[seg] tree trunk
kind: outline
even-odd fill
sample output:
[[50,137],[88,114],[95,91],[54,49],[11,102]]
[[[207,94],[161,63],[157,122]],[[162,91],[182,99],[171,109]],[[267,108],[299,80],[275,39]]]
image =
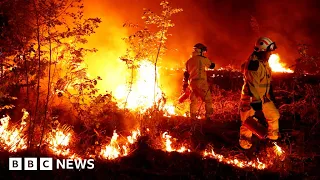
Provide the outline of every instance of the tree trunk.
[[38,66],[37,83],[37,93],[35,109],[34,113],[34,117],[30,125],[29,133],[29,137],[28,148],[32,150],[33,148],[32,142],[33,140],[34,126],[37,119],[39,102],[40,90],[40,81],[41,63],[41,50],[40,33],[39,15],[37,8],[36,2],[37,1],[33,0],[35,13],[36,13],[36,33],[37,43],[38,49],[37,47],[38,59]]
[[48,76],[47,96],[46,98],[45,111],[43,120],[41,124],[42,126],[41,139],[40,137],[39,149],[38,149],[40,153],[40,148],[42,143],[43,137],[46,130],[47,124],[47,118],[46,120],[48,107],[50,93],[51,87],[50,82],[51,84],[51,70],[52,54],[52,46],[50,34],[50,28],[48,28],[49,44],[49,59]]

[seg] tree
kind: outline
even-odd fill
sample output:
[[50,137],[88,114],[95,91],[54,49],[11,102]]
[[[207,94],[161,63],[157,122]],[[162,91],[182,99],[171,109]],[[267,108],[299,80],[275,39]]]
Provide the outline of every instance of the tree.
[[[166,42],[169,36],[168,32],[169,28],[174,27],[174,24],[171,19],[171,15],[184,11],[180,8],[173,8],[170,6],[168,1],[163,1],[159,4],[162,6],[162,10],[161,14],[157,14],[149,9],[143,9],[144,12],[142,18],[144,21],[144,26],[140,26],[135,24],[129,23],[125,23],[123,27],[132,27],[140,30],[138,30],[124,39],[124,41],[128,44],[127,53],[121,58],[128,64],[132,71],[131,76],[131,80],[129,85],[129,89],[131,89],[134,72],[133,74],[134,69],[139,66],[139,62],[142,60],[149,60],[155,64],[155,89],[157,85],[157,64],[166,51]],[[156,97],[156,94],[154,89],[154,93]],[[154,99],[154,103],[156,103],[155,98]]]
[[[97,91],[95,88],[96,80],[88,77],[86,73],[86,68],[83,66],[86,53],[94,52],[97,50],[84,48],[81,46],[87,42],[86,37],[93,34],[101,21],[99,18],[84,18],[82,0],[19,0],[13,1],[7,0],[0,3],[0,9],[2,13],[8,19],[8,23],[3,26],[1,33],[1,44],[5,60],[11,67],[15,67],[13,72],[9,72],[10,76],[1,76],[4,82],[11,82],[7,79],[14,77],[14,85],[24,88],[21,93],[20,88],[12,94],[18,95],[25,94],[27,98],[27,102],[25,106],[29,107],[31,117],[29,124],[29,145],[32,146],[33,138],[34,125],[42,125],[42,131],[40,139],[40,145],[46,128],[48,118],[47,115],[50,110],[50,102],[53,102],[55,98],[60,95],[52,90],[64,91],[73,105],[78,105],[81,97],[87,96],[86,91],[93,93]],[[66,86],[61,86],[60,82],[64,82]],[[5,85],[4,90],[8,89],[9,85]],[[23,94],[25,85],[27,88]],[[70,98],[75,96],[79,98]],[[48,86],[44,86],[45,82]],[[38,130],[40,126],[37,126]]]

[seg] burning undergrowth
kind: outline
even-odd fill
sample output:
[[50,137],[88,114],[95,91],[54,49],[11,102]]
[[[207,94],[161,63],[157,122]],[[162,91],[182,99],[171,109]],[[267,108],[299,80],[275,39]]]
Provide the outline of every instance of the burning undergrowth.
[[[41,147],[42,154],[49,154],[59,157],[63,156],[70,158],[94,158],[99,162],[112,163],[110,164],[118,163],[127,166],[135,165],[141,168],[161,167],[166,164],[176,170],[185,166],[177,163],[187,163],[191,166],[192,162],[197,161],[202,168],[217,168],[213,163],[217,163],[221,164],[218,168],[234,167],[251,172],[253,170],[265,170],[286,173],[291,167],[292,150],[287,147],[286,142],[260,149],[260,153],[255,155],[247,156],[240,150],[234,147],[237,142],[238,137],[233,135],[233,145],[228,147],[228,143],[212,137],[205,141],[209,146],[203,149],[195,149],[191,135],[189,134],[190,124],[185,117],[174,116],[170,117],[162,116],[162,118],[150,117],[150,114],[144,114],[145,121],[152,121],[149,128],[132,128],[132,131],[113,129],[109,126],[105,128],[93,127],[86,129],[86,131],[80,131],[66,124],[62,125],[58,121],[54,121],[49,131],[45,134],[44,141]],[[26,150],[28,140],[27,131],[20,131],[28,125],[28,112],[24,111],[24,115],[20,124],[8,126],[5,124],[10,124],[10,117],[5,117],[0,120],[3,122],[1,137],[4,149],[10,152],[17,152]],[[210,132],[220,129],[223,137],[222,129],[226,127],[220,125],[229,122],[227,121],[222,121],[214,123],[215,128],[211,125],[204,134],[210,137]],[[18,134],[13,132],[16,128],[19,132],[19,137],[21,137],[21,142],[19,146],[12,146],[17,141],[14,135]],[[141,113],[137,112],[138,115],[133,116],[137,122]],[[200,139],[204,136],[197,134],[195,139]],[[236,125],[233,130],[227,129],[230,132],[238,130]],[[285,161],[281,161],[286,156],[288,157]],[[184,173],[179,176],[187,176]],[[172,160],[177,161],[169,163]],[[117,111],[121,112],[121,108]],[[98,126],[103,126],[103,123]]]
[[[123,136],[114,130],[111,137],[105,137],[102,139],[98,139],[92,144],[87,144],[88,148],[80,154],[75,145],[80,134],[75,133],[69,125],[60,125],[58,121],[53,128],[44,135],[44,143],[36,145],[44,152],[58,156],[62,156],[70,158],[94,158],[102,160],[115,160],[129,155],[136,150],[136,142],[139,141],[140,137],[152,137],[152,133],[148,128],[141,132],[139,129],[131,131],[129,135]],[[268,164],[259,161],[259,159],[248,161],[241,159],[226,155],[219,154],[212,148],[206,149],[202,152],[196,151],[190,146],[188,141],[177,143],[178,141],[166,131],[159,134],[157,138],[152,140],[148,146],[165,151],[169,153],[172,152],[184,153],[197,152],[204,158],[212,158],[217,160],[220,162],[241,168],[265,169],[272,165],[272,161],[269,160]],[[2,124],[1,128],[1,139],[3,150],[6,150],[10,152],[16,152],[26,150],[28,140],[27,133],[23,129],[26,125],[25,119],[27,118],[28,112],[24,111],[24,115],[21,122],[20,127],[13,126],[14,130],[8,126],[10,118],[4,116],[1,120]],[[281,156],[285,153],[279,146],[275,145],[274,152],[276,156]],[[88,147],[96,147],[90,149]]]
[[[140,80],[131,86],[138,89],[131,92],[131,98],[126,99],[130,108],[125,109],[121,100],[117,103],[117,98],[109,94],[95,96],[92,100],[85,104],[72,104],[76,111],[70,111],[82,119],[73,124],[68,123],[67,119],[63,119],[64,113],[57,113],[58,108],[54,108],[50,109],[54,116],[50,118],[51,122],[48,126],[44,134],[41,133],[41,128],[35,128],[33,140],[35,143],[41,138],[37,136],[43,135],[43,140],[40,144],[34,144],[36,148],[40,149],[42,154],[48,154],[59,157],[78,158],[94,158],[101,162],[117,162],[121,163],[127,159],[146,158],[145,163],[150,164],[154,163],[167,164],[154,159],[157,157],[167,157],[168,159],[182,157],[186,159],[196,157],[199,162],[204,162],[212,161],[236,168],[250,170],[265,170],[270,171],[282,164],[281,168],[284,170],[289,167],[283,168],[288,162],[282,162],[287,155],[288,151],[285,145],[281,145],[274,144],[261,150],[259,154],[255,154],[249,158],[239,150],[235,150],[231,147],[222,149],[220,147],[216,148],[217,139],[213,138],[200,143],[214,144],[198,150],[192,139],[200,139],[204,137],[198,134],[193,138],[189,131],[191,124],[188,120],[188,114],[179,114],[174,111],[167,111],[165,104],[154,104],[153,77]],[[23,116],[20,123],[10,125],[10,117],[6,116],[1,119],[1,141],[3,150],[11,152],[17,152],[26,150],[30,137],[26,127],[30,127],[30,121],[29,113],[23,108]],[[217,120],[225,124],[229,118],[231,120],[237,119],[237,106],[239,94],[231,91],[225,91],[215,86],[212,89],[215,102],[214,106],[217,112]],[[142,72],[155,68],[151,64],[143,66]],[[212,128],[208,131],[214,131],[220,128],[218,123],[214,123],[215,128]],[[233,141],[233,146],[238,138],[237,135],[232,135]],[[141,88],[146,83],[151,83],[150,88]],[[137,110],[135,105],[140,105],[146,109]],[[234,126],[237,128],[227,132],[238,132],[238,126]],[[140,104],[140,100],[150,104]],[[150,154],[158,156],[149,158]],[[149,153],[141,149],[146,149],[150,151]],[[161,92],[161,88],[157,87],[157,90]],[[142,94],[139,89],[145,90]],[[178,166],[174,162],[172,166]],[[163,98],[161,95],[158,100]],[[145,153],[143,156],[141,152]]]

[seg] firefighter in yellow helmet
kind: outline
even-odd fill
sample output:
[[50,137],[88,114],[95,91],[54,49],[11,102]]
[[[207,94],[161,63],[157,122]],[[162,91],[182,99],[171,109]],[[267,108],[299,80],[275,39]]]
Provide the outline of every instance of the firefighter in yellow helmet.
[[[243,122],[250,116],[254,116],[258,119],[265,119],[267,123],[268,127],[268,133],[267,137],[271,140],[278,140],[278,128],[279,130],[278,120],[280,117],[279,111],[274,104],[274,100],[273,91],[271,84],[271,69],[268,62],[270,56],[272,52],[277,48],[275,43],[270,39],[266,37],[260,37],[255,44],[254,51],[248,59],[243,65],[242,63],[242,69],[244,77],[244,83],[242,89],[240,104],[240,113],[241,121]],[[248,128],[243,125],[240,128],[240,137],[239,142],[240,146],[244,149],[250,149],[252,145],[251,139],[252,133]]]
[[195,120],[198,113],[198,109],[197,106],[199,105],[197,101],[199,97],[205,104],[206,116],[207,120],[211,120],[213,114],[212,99],[211,93],[209,87],[207,80],[207,75],[205,69],[206,68],[214,69],[215,65],[213,62],[203,55],[207,52],[207,47],[200,43],[194,44],[194,51],[192,52],[192,56],[186,63],[186,71],[184,72],[183,87],[183,91],[185,91],[189,85],[189,81],[192,91],[190,97],[191,102],[190,105],[190,110],[191,120]]

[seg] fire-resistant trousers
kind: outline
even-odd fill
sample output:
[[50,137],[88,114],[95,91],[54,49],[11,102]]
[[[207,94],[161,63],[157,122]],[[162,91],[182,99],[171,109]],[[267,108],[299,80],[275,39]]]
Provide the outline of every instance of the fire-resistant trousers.
[[190,106],[190,112],[191,118],[196,118],[196,117],[198,114],[199,106],[198,108],[199,103],[198,99],[200,98],[205,104],[206,116],[206,118],[210,118],[211,117],[213,113],[212,100],[212,96],[210,91],[209,86],[206,80],[192,80],[190,84],[192,91],[190,98],[191,101]]
[[[262,110],[266,119],[268,126],[268,138],[272,140],[277,140],[278,138],[279,127],[279,123],[278,121],[280,117],[280,115],[278,109],[277,109],[272,101],[268,102],[267,102],[262,105]],[[251,141],[252,133],[248,128],[243,125],[240,128],[240,138],[239,142],[241,147],[245,149],[249,149],[252,146]],[[252,108],[251,109],[246,111],[241,111],[240,109],[240,117],[242,122],[244,122],[249,116],[253,116],[255,112]]]

